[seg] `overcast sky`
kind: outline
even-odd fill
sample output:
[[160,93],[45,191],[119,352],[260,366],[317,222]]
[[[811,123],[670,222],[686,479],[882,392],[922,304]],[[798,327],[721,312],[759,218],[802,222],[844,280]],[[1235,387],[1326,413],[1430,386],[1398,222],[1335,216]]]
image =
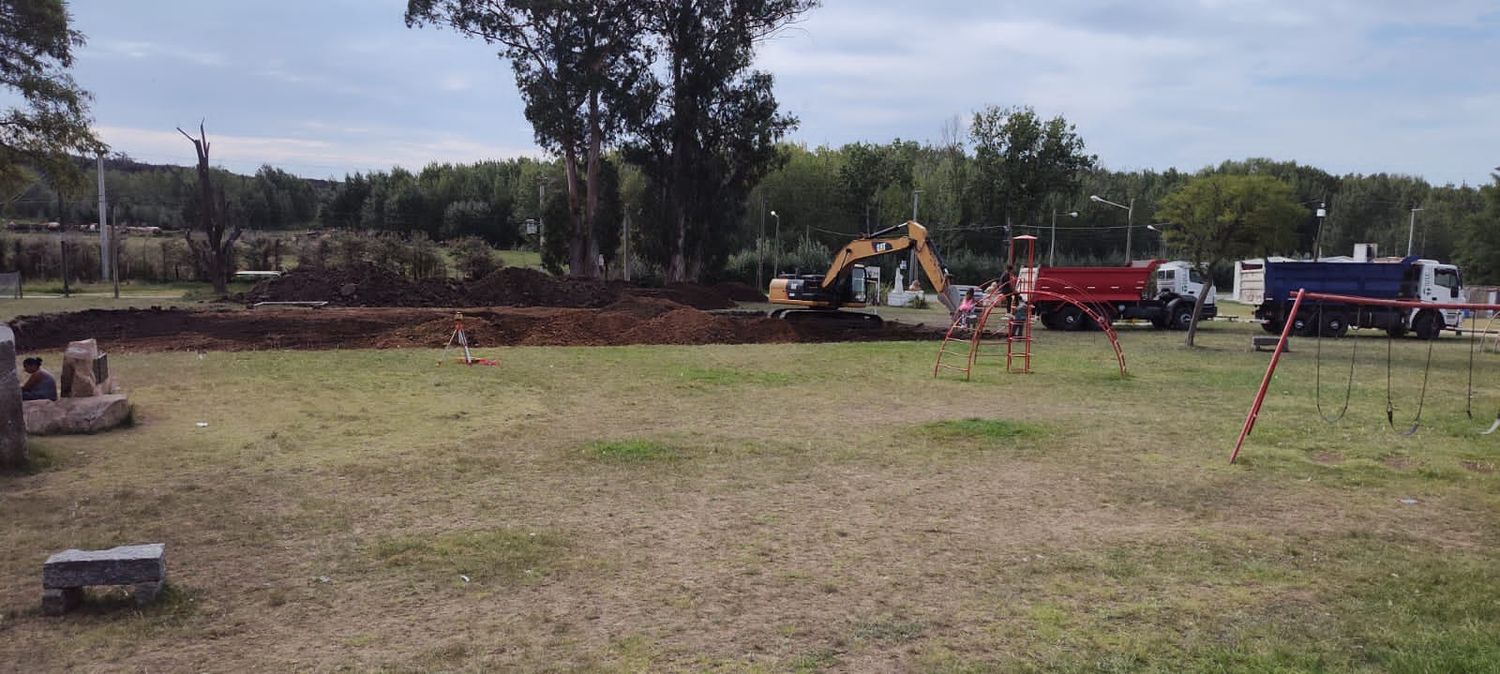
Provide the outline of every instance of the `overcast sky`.
[[[1263,156],[1312,164],[1334,172],[1410,172],[1437,182],[1483,183],[1500,161],[1500,6],[1493,0],[1055,0],[1051,2],[873,1],[828,0],[801,23],[763,46],[759,62],[775,74],[779,99],[802,122],[792,139],[811,145],[939,139],[944,122],[988,104],[1034,106],[1041,114],[1067,116],[1105,167],[1197,169],[1224,159]],[[144,161],[191,164],[192,147],[172,129],[206,118],[216,162],[244,172],[266,162],[305,176],[322,177],[358,170],[538,154],[508,67],[483,44],[443,30],[404,27],[404,0],[149,0],[71,0],[74,23],[89,39],[79,54],[74,76],[95,95],[95,122],[113,148]]]

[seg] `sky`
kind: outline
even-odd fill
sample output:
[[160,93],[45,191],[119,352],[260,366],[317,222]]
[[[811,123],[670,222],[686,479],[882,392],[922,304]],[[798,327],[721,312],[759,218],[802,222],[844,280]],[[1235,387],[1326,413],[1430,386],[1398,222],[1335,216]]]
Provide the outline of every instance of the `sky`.
[[[1484,184],[1500,161],[1500,6],[1491,0],[1138,0],[967,1],[825,0],[823,5],[761,46],[756,63],[775,76],[778,99],[802,123],[789,139],[812,146],[900,139],[938,142],[945,127],[987,105],[1031,105],[1043,116],[1066,116],[1106,168],[1195,170],[1228,159],[1260,157],[1297,161],[1337,173],[1404,173],[1441,183]],[[70,0],[74,26],[88,37],[77,55],[73,76],[94,95],[95,126],[113,149],[145,162],[192,164],[193,148],[174,128],[207,123],[215,163],[243,172],[268,163],[307,177],[341,177],[348,172],[541,154],[535,143],[509,68],[488,45],[437,28],[409,29],[403,23],[404,0],[149,0]]]

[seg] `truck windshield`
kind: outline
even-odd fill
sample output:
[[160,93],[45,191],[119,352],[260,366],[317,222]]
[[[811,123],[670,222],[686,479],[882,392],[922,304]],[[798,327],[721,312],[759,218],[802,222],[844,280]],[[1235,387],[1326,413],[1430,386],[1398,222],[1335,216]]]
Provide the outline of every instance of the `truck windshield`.
[[1458,274],[1456,270],[1446,269],[1439,269],[1434,271],[1434,278],[1436,285],[1446,288],[1457,290],[1460,286]]
[[1204,281],[1201,273],[1194,269],[1195,270],[1189,270],[1189,282],[1196,284],[1200,284]]

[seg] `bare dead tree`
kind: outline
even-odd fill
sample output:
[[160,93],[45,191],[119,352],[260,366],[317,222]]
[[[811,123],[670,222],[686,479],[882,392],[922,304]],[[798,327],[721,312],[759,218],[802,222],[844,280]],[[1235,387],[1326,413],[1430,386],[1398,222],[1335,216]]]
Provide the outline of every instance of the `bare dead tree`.
[[[178,131],[194,145],[197,157],[198,195],[198,215],[196,225],[190,225],[185,232],[186,241],[199,267],[213,284],[214,293],[221,296],[227,294],[227,281],[233,269],[233,247],[242,233],[238,222],[230,223],[230,215],[223,187],[213,185],[209,161],[210,144],[207,140],[204,125],[200,121],[200,136],[196,139],[179,127]],[[201,231],[203,235],[202,241],[194,237],[194,231]]]

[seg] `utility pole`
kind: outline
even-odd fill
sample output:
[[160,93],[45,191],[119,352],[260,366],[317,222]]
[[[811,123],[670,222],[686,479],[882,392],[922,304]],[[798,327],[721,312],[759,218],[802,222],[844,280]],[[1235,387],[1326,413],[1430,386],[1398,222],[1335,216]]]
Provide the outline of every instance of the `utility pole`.
[[764,282],[763,277],[764,248],[763,243],[768,200],[763,192],[761,203],[759,229],[756,243],[757,245],[756,287],[763,290],[767,287]]
[[1133,211],[1135,198],[1133,197],[1128,201],[1127,226],[1127,237],[1125,249],[1126,266],[1132,265],[1132,244],[1133,222]]
[[96,160],[98,188],[98,224],[100,240],[100,250],[101,280],[106,281],[111,278],[111,252],[107,210],[108,206],[105,184],[103,155],[99,155]]
[[1326,201],[1319,203],[1316,213],[1318,220],[1318,226],[1315,233],[1314,250],[1314,261],[1318,261],[1321,257],[1321,235],[1327,213],[1326,205]]
[[779,235],[781,220],[775,209],[768,212],[775,220],[774,257],[774,275],[780,277],[780,268],[779,266],[781,254]]
[[[111,232],[110,241],[110,265],[113,272],[113,299],[119,299],[120,294],[120,276],[118,270],[120,245],[119,241],[118,230]],[[118,217],[111,218],[111,222],[118,223]],[[119,227],[116,223],[115,228]]]
[[545,228],[544,215],[546,207],[545,205],[546,185],[545,179],[538,179],[538,185],[539,195],[537,215],[538,235],[538,251],[545,260]]
[[629,209],[627,208],[623,218],[623,237],[622,241],[623,247],[623,277],[625,281],[629,282],[631,277],[630,268],[630,230],[629,226],[630,222]]
[[1408,245],[1406,255],[1408,256],[1412,255],[1414,232],[1416,213],[1425,209],[1415,205],[1411,210],[1408,240]]
[[[911,270],[912,278],[912,285],[918,284],[916,269],[917,265],[916,251],[913,247],[909,252],[909,256],[908,269]],[[919,189],[913,189],[912,216],[912,221],[917,223],[918,217],[919,196],[923,191]]]

